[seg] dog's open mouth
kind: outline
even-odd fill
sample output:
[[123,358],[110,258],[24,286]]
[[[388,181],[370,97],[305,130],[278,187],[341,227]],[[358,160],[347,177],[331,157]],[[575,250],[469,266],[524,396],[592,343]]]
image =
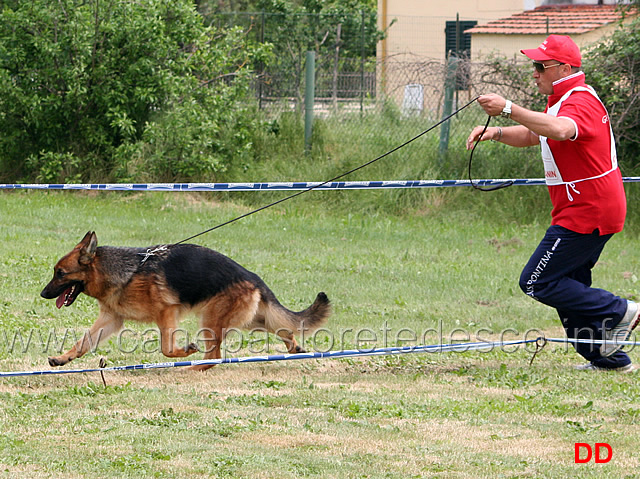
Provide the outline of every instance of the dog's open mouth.
[[74,302],[77,297],[83,290],[82,283],[75,283],[67,288],[56,300],[56,305],[58,309],[62,308],[64,306],[70,306]]

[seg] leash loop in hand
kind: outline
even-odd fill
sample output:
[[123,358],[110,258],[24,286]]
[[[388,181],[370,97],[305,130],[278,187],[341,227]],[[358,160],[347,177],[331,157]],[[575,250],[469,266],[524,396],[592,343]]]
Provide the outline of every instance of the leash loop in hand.
[[481,140],[484,135],[487,131],[489,124],[491,120],[491,116],[488,116],[487,120],[483,129],[483,130],[476,141],[471,151],[469,159],[468,168],[468,177],[471,184],[474,189],[485,192],[494,191],[511,186],[514,182],[511,180],[506,181],[494,186],[488,187],[482,187],[473,181],[471,172],[472,168],[472,162],[474,153],[478,144]]

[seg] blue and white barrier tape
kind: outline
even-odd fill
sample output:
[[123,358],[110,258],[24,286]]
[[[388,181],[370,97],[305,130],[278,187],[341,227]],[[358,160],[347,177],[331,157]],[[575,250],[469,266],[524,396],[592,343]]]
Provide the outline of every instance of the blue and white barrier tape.
[[118,371],[123,371],[171,368],[193,366],[261,362],[268,362],[294,360],[336,358],[347,358],[361,356],[374,356],[391,355],[424,352],[463,352],[474,350],[487,349],[491,350],[498,347],[512,346],[521,344],[536,343],[536,339],[526,340],[446,344],[380,348],[365,350],[351,350],[272,355],[198,360],[143,364],[124,366],[117,366],[102,368],[80,369],[57,369],[37,371],[0,372],[0,377],[31,376],[66,374]]
[[[468,180],[387,180],[385,181],[341,181],[322,183],[324,182],[276,182],[254,183],[151,183],[129,184],[110,183],[98,184],[0,184],[0,189],[11,190],[88,190],[111,191],[179,191],[209,192],[218,191],[290,191],[314,189],[321,190],[390,189],[425,188],[458,187],[469,186],[473,184]],[[545,185],[545,180],[540,178],[532,179],[483,179],[473,180],[474,185],[488,187],[511,181],[515,185]],[[640,177],[624,177],[623,182],[640,182]]]
[[[541,338],[507,341],[462,343],[379,348],[367,350],[350,350],[257,356],[170,362],[83,369],[56,369],[36,371],[28,371],[0,372],[0,377],[36,376],[87,373],[118,371],[127,371],[157,369],[163,369],[193,366],[211,366],[225,364],[265,362],[311,359],[340,358],[349,358],[361,356],[377,356],[419,353],[465,352],[475,350],[487,350],[534,343],[540,348],[540,342],[603,344],[602,340],[591,340],[560,338]],[[617,344],[628,346],[637,346],[635,341],[622,341]]]

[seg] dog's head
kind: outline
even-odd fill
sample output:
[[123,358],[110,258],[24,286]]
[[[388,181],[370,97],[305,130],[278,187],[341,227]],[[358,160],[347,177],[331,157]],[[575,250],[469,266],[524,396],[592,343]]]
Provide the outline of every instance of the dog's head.
[[54,275],[52,279],[42,291],[41,296],[46,299],[51,299],[56,298],[56,305],[59,309],[63,306],[70,306],[85,287],[85,283],[88,279],[91,265],[95,258],[97,245],[97,238],[95,232],[90,231],[84,237],[81,242],[76,245],[73,250],[58,261],[54,268]]

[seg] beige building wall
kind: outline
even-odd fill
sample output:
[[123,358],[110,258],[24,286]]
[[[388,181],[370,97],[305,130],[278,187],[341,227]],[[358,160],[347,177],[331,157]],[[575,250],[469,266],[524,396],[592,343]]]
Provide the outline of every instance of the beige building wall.
[[474,20],[481,24],[527,10],[532,9],[541,4],[543,0],[378,0],[378,28],[387,32],[386,38],[379,43],[378,58],[394,57],[402,62],[404,56],[419,57],[441,60],[445,60],[445,27],[447,21],[455,21],[458,14],[461,20]]
[[378,0],[378,28],[386,33],[386,38],[378,43],[378,68],[377,77],[378,99],[391,99],[404,110],[407,104],[421,112],[431,111],[438,115],[442,103],[446,73],[443,69],[446,57],[446,43],[445,30],[447,21],[455,21],[457,16],[461,21],[470,20],[482,24],[534,8],[542,4],[543,0]]

